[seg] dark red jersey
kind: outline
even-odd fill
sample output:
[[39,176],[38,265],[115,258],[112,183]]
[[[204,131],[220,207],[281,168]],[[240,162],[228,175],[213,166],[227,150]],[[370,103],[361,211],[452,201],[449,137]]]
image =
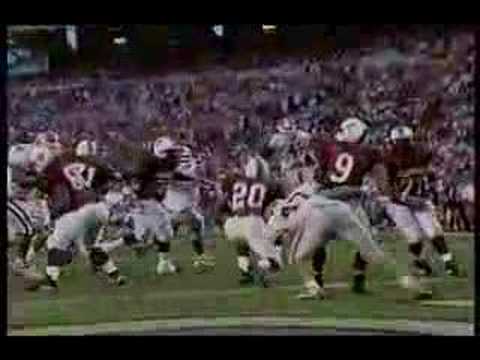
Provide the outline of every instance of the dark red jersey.
[[321,175],[320,183],[327,187],[333,187],[345,185],[354,186],[361,186],[364,178],[372,169],[376,164],[383,163],[382,154],[380,148],[371,146],[372,145],[343,143],[335,141],[318,140],[313,145],[313,154],[318,164]]
[[403,195],[401,197],[416,195],[420,194],[424,177],[431,175],[431,166],[433,154],[431,148],[425,144],[414,143],[391,144],[385,155],[385,159],[392,188],[397,196]]
[[88,203],[97,201],[99,194],[105,191],[110,181],[114,179],[113,172],[96,162],[91,158],[79,158],[70,154],[58,157],[45,169],[41,177],[43,184],[43,190],[47,193],[49,207],[52,214],[52,218],[56,218],[64,214],[75,210]]
[[231,179],[222,186],[228,204],[229,212],[233,214],[233,215],[244,216],[252,215],[263,216],[266,209],[273,201],[283,195],[280,190],[280,187],[275,183],[268,183],[260,180],[247,178],[242,176],[238,176],[232,180]]

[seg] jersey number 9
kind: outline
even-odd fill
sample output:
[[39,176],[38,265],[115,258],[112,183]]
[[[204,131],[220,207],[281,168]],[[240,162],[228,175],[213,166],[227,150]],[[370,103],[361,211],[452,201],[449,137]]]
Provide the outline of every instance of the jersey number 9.
[[334,165],[335,169],[335,173],[330,174],[330,180],[334,183],[339,183],[339,184],[343,183],[347,180],[351,173],[353,169],[354,164],[354,160],[353,156],[347,153],[340,153],[337,158]]

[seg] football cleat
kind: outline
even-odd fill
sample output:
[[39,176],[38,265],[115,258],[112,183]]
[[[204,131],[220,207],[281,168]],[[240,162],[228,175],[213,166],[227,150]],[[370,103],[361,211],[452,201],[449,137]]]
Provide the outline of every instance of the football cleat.
[[215,257],[204,254],[201,254],[203,255],[194,255],[193,260],[193,266],[195,270],[197,273],[201,273],[213,270],[215,266]]
[[157,270],[156,268],[157,275],[163,276],[164,275],[174,274],[179,272],[179,268],[174,264],[172,260],[168,259],[163,259],[165,260],[160,260],[157,265]]
[[326,293],[324,289],[320,287],[309,287],[304,289],[304,291],[297,295],[297,299],[302,300],[322,300],[326,298]]
[[445,264],[445,271],[448,276],[456,277],[460,277],[461,276],[459,268],[457,263],[453,260],[449,261],[446,261]]
[[109,283],[115,286],[122,286],[126,284],[127,280],[125,276],[119,274],[118,270],[113,273],[108,275],[108,279]]
[[58,287],[57,282],[53,281],[48,275],[45,275],[40,278],[36,279],[33,279],[29,281],[25,288],[28,291],[40,291],[50,293],[55,293],[58,291]]
[[239,280],[239,284],[242,285],[253,285],[255,281],[255,279],[252,273],[250,272],[241,272],[241,274]]
[[423,289],[422,289],[414,296],[414,300],[422,301],[425,300],[429,300],[433,298],[433,293],[431,290]]

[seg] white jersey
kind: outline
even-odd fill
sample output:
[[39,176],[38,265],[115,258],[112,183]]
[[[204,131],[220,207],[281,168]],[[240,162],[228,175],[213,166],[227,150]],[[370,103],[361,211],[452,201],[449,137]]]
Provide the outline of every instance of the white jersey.
[[290,206],[297,206],[304,201],[308,199],[318,190],[318,186],[316,183],[306,182],[300,186],[290,193],[290,195],[286,198],[285,205]]
[[294,137],[295,137],[293,132],[284,133],[280,132],[274,134],[273,135],[269,142],[268,147],[273,150],[278,154],[278,153],[285,154],[293,143]]
[[104,202],[88,204],[75,211],[65,214],[56,221],[54,232],[47,241],[47,245],[48,249],[55,248],[63,250],[68,250],[73,246],[77,246],[83,251],[85,251],[85,247],[93,245],[96,241],[98,232],[102,226],[107,225],[110,215],[109,206]]
[[168,209],[176,211],[181,211],[194,206],[197,202],[199,198],[199,190],[196,179],[198,174],[199,168],[197,160],[193,155],[191,148],[187,146],[179,146],[181,152],[180,156],[179,163],[172,176],[168,180],[167,190],[165,195],[164,204]]
[[13,192],[12,175],[12,170],[10,166],[7,166],[7,197],[9,198],[13,196]]
[[75,151],[76,155],[81,157],[84,156],[94,156],[98,154],[97,147],[98,149],[97,143],[96,141],[84,140],[78,143],[75,149]]

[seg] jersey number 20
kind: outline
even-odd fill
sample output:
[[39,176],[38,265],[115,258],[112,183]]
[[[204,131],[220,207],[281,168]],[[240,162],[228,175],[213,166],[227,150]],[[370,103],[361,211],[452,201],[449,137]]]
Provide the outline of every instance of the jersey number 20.
[[340,153],[337,158],[334,165],[335,169],[335,173],[330,174],[330,181],[337,183],[343,183],[347,180],[351,173],[354,165],[354,160],[353,156],[347,153]]
[[73,189],[80,191],[85,190],[91,188],[93,179],[95,175],[95,167],[89,167],[83,163],[73,163],[64,167],[63,172],[65,176],[70,183]]
[[260,209],[262,208],[266,193],[266,188],[264,184],[258,183],[251,184],[249,187],[247,183],[242,182],[238,182],[234,184],[232,202],[232,209],[234,212],[238,211],[243,210],[247,207],[251,209]]

